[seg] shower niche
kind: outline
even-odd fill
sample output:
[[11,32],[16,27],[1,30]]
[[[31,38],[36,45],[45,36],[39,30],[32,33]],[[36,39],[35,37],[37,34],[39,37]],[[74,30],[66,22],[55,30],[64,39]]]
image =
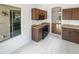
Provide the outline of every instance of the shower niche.
[[20,8],[11,6],[0,4],[0,42],[4,41],[19,35],[21,34],[21,9]]

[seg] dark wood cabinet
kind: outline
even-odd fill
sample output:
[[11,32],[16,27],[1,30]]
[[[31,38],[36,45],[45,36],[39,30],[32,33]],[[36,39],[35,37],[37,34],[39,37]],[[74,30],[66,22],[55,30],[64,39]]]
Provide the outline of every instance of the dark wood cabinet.
[[47,11],[36,8],[32,8],[32,20],[42,20],[47,19]]
[[71,35],[71,41],[77,43],[79,43],[79,30],[72,30]]
[[49,26],[50,28],[49,23],[43,23],[39,25],[32,25],[32,40],[36,41],[37,42],[38,42],[43,39],[48,35],[49,31]]
[[71,41],[72,42],[79,43],[79,29],[68,28],[64,28],[63,26],[62,31],[62,38],[65,40]]
[[72,13],[72,19],[75,20],[79,20],[79,8],[73,8],[73,13],[72,11],[73,15]]
[[33,25],[32,28],[32,40],[36,41],[37,42],[41,40],[42,38],[42,28],[41,27],[37,25]]
[[52,23],[52,29],[51,27],[52,33],[61,34],[61,24],[59,23]]
[[38,20],[39,19],[38,15],[40,14],[40,11],[35,8],[33,8],[32,11],[32,20]]
[[70,40],[70,33],[69,29],[65,28],[62,28],[62,38],[66,40]]
[[72,19],[72,9],[64,9],[63,12],[63,19],[65,20]]
[[63,20],[79,20],[79,8],[72,8],[68,9],[63,9],[63,15],[62,13],[63,17]]

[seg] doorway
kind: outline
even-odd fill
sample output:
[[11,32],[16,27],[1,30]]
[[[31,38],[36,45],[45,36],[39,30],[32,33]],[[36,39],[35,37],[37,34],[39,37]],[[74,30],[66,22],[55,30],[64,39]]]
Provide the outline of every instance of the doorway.
[[61,7],[55,7],[53,8],[52,9],[52,18],[51,27],[52,33],[59,34],[61,35],[61,31],[62,33],[61,29],[62,31],[61,26],[62,13]]

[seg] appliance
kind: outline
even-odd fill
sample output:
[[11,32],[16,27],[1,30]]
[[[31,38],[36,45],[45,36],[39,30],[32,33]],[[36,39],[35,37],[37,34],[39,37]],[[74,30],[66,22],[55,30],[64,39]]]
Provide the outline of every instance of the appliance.
[[48,25],[47,25],[43,27],[42,32],[43,32],[42,35],[43,35],[42,38],[43,39],[47,36],[49,32],[48,27]]

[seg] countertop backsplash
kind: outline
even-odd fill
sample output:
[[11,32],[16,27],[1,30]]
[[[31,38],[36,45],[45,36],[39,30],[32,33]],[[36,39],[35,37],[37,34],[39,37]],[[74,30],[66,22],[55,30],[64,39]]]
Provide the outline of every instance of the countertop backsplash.
[[79,20],[62,20],[62,24],[66,24],[73,25],[79,25]]
[[32,24],[36,24],[37,25],[45,22],[49,23],[48,19],[44,19],[46,20],[32,20]]

